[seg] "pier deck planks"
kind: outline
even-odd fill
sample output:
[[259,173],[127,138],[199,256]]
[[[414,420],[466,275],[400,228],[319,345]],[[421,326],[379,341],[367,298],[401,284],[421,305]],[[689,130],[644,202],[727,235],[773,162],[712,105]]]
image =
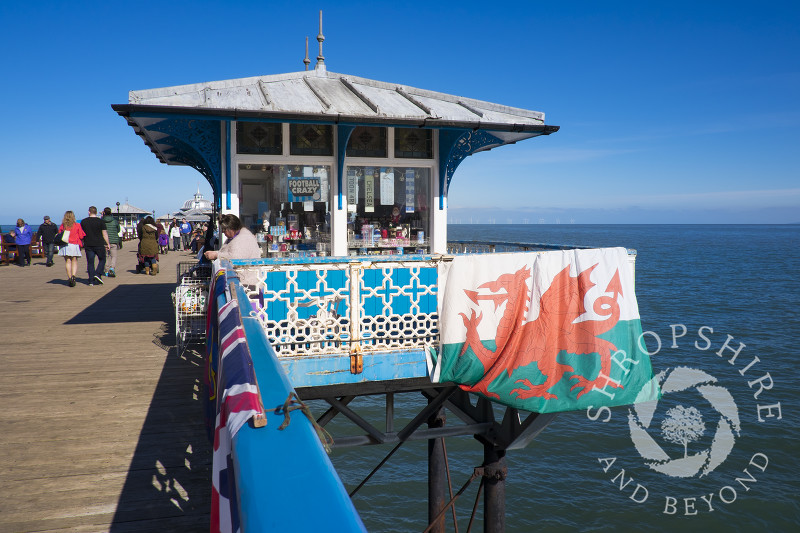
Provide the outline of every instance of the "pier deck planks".
[[0,266],[0,401],[4,407],[0,419],[0,532],[50,532],[209,531],[210,487],[210,447],[203,424],[201,399],[203,367],[202,354],[191,348],[178,355],[174,335],[174,313],[170,297],[176,283],[176,263],[193,260],[187,253],[173,252],[161,256],[161,272],[156,276],[135,275],[135,241],[125,243],[117,264],[118,277],[100,286],[86,286],[85,258],[80,260],[78,287],[68,288],[63,259],[57,257],[55,266],[46,268],[43,259],[34,258],[32,267]]

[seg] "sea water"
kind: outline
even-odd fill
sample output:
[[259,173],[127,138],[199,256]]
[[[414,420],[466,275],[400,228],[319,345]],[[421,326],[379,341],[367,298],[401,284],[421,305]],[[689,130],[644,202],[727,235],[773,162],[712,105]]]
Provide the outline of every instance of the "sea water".
[[[527,448],[507,453],[506,532],[558,531],[693,530],[712,531],[796,531],[800,526],[800,483],[797,384],[800,278],[800,225],[450,225],[450,240],[485,240],[586,245],[594,247],[621,246],[636,249],[636,289],[642,324],[655,372],[668,375],[680,366],[700,370],[716,380],[712,386],[728,391],[739,417],[739,431],[730,430],[736,441],[722,463],[711,470],[682,478],[652,470],[631,442],[631,418],[639,420],[629,407],[560,414]],[[427,442],[406,442],[352,499],[370,531],[422,531],[427,525]],[[393,447],[385,444],[333,451],[331,458],[348,490],[352,490]],[[727,420],[694,388],[662,397],[661,406],[696,405],[705,425],[703,438],[686,445],[695,451],[713,447],[720,453],[715,431]],[[483,458],[482,446],[469,436],[445,439],[454,493],[465,483]],[[465,532],[478,487],[476,479],[459,499],[456,507],[460,530]],[[383,401],[378,399],[360,399],[355,405],[373,421],[383,420]],[[423,399],[397,399],[396,410],[421,408]],[[682,457],[685,448],[662,440],[662,448],[672,457]],[[339,416],[336,431],[349,431]],[[475,519],[482,520],[482,498]],[[394,422],[398,430],[408,418]]]
[[[668,476],[650,469],[632,444],[628,408],[560,414],[527,448],[507,453],[506,531],[714,531],[797,531],[800,526],[800,442],[797,395],[800,324],[800,225],[452,225],[448,228],[450,240],[484,240],[584,245],[595,247],[621,246],[636,249],[636,290],[643,329],[653,332],[645,338],[649,350],[656,352],[656,334],[662,345],[652,357],[654,372],[670,372],[679,366],[702,370],[717,380],[716,385],[728,391],[737,408],[741,426],[733,448],[722,464],[704,475],[681,478]],[[352,499],[370,532],[422,531],[427,525],[427,442],[406,442]],[[333,450],[331,458],[348,490],[353,490],[393,447],[385,445]],[[453,491],[458,491],[482,461],[482,446],[470,437],[446,438]],[[455,505],[461,532],[466,530],[479,483],[476,479]],[[397,396],[395,429],[401,428],[419,408],[426,401]],[[372,421],[383,420],[383,399],[361,398],[352,403]],[[712,439],[718,422],[709,416],[710,406],[697,404],[706,417],[706,440]],[[338,418],[334,430],[349,434],[364,433]],[[475,518],[482,521],[482,500]],[[731,365],[730,361],[741,344],[745,344]],[[3,234],[14,226],[2,225]],[[677,402],[666,396],[661,402]],[[479,521],[472,531],[483,529]],[[691,403],[691,396],[678,402]]]

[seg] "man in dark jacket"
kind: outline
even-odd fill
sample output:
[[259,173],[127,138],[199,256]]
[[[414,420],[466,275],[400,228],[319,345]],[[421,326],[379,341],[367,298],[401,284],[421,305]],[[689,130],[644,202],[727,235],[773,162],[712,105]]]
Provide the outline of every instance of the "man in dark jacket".
[[43,222],[39,227],[36,234],[36,240],[41,241],[42,247],[46,255],[46,266],[49,267],[53,266],[53,259],[55,246],[54,241],[55,236],[58,232],[58,225],[52,223],[49,216],[44,216]]
[[[103,282],[100,276],[104,273],[104,269],[106,260],[106,252],[110,247],[109,238],[105,223],[98,216],[96,206],[90,206],[88,212],[89,216],[83,219],[80,224],[85,233],[84,242],[84,249],[86,253],[88,272],[89,285],[102,285]],[[95,257],[99,258],[96,268],[94,262]]]

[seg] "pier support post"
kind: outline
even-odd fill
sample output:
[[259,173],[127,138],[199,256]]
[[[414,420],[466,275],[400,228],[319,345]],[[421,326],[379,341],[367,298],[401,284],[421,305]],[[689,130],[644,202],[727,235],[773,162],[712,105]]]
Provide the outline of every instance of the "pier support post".
[[484,533],[503,533],[505,529],[505,482],[507,471],[505,456],[505,450],[499,449],[488,443],[484,443],[484,462],[483,466],[485,474],[484,487]]
[[[447,493],[447,474],[443,438],[428,439],[428,523],[433,525],[430,533],[445,533],[445,513],[433,524],[434,519],[441,511],[448,502]],[[446,419],[443,407],[428,419],[428,428],[444,427]]]

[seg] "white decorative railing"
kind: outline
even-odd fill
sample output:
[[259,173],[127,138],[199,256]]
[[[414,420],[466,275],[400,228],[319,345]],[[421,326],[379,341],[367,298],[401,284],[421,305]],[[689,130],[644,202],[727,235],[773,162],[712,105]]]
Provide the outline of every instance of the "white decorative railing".
[[322,262],[261,264],[235,267],[241,278],[258,281],[255,285],[246,286],[255,314],[260,321],[269,340],[279,356],[339,354],[356,352],[422,349],[426,344],[438,341],[438,321],[437,300],[438,286],[437,265],[441,258],[429,258],[394,260],[360,260],[348,262],[335,262],[332,258]]
[[[295,259],[254,261],[235,265],[235,269],[243,283],[253,306],[253,313],[260,321],[268,339],[279,357],[310,355],[321,355],[422,349],[428,344],[437,344],[439,333],[437,301],[439,262],[449,260],[453,256],[396,256],[400,259],[380,257]],[[562,250],[587,247],[520,243],[462,241],[449,243],[449,253],[478,253]],[[633,265],[636,251],[628,250]]]

